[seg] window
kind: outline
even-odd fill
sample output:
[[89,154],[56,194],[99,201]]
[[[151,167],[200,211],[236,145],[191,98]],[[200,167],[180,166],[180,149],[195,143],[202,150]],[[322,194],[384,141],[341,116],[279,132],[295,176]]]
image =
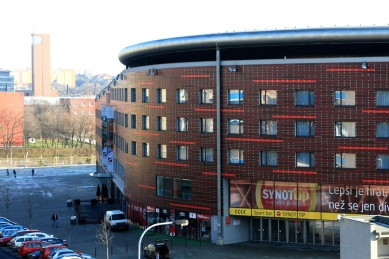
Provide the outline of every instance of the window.
[[125,142],[125,153],[128,153],[129,151],[129,147],[127,139]]
[[228,104],[243,104],[243,90],[237,90],[233,89],[235,90],[228,90]]
[[334,105],[337,106],[355,106],[355,91],[335,91],[334,98]]
[[376,94],[376,106],[389,106],[389,91],[377,91]]
[[315,122],[311,121],[296,121],[296,136],[303,137],[313,137],[315,133]]
[[260,105],[276,105],[277,103],[277,91],[275,90],[261,90],[260,93]]
[[315,100],[314,91],[302,90],[297,90],[295,93],[295,104],[298,106],[313,106]]
[[177,118],[177,131],[180,132],[187,132],[187,119],[185,118],[179,117],[181,118]]
[[335,155],[335,168],[356,168],[356,156],[355,154],[347,153],[338,153],[336,154]]
[[387,154],[378,154],[377,157],[377,169],[389,169],[389,155]]
[[82,106],[86,106],[86,102],[82,102],[81,104]]
[[131,115],[131,128],[135,129],[136,127],[136,115]]
[[177,160],[186,160],[184,161],[188,160],[188,147],[186,146],[178,146],[177,149]]
[[167,127],[166,117],[164,117],[158,116],[157,119],[157,130],[160,131],[166,131]]
[[81,111],[81,115],[85,115],[85,111],[83,111],[85,110]]
[[260,121],[260,135],[277,135],[277,121],[267,120],[263,120],[265,121]]
[[78,106],[78,103],[76,102],[74,102],[74,106]]
[[214,152],[213,148],[208,148],[202,147],[200,150],[200,161],[203,162],[214,162],[213,157]]
[[261,151],[260,154],[260,165],[263,166],[276,166],[278,165],[277,158],[277,152],[273,151]]
[[125,127],[128,128],[128,114],[125,114]]
[[213,102],[213,89],[201,89],[200,92],[200,104],[212,104]]
[[89,111],[89,115],[93,115],[93,111]]
[[89,106],[93,106],[93,102],[89,102]]
[[74,111],[73,114],[76,115],[79,113],[76,111]]
[[144,103],[148,103],[149,101],[149,89],[145,88],[143,88],[142,91],[142,102]]
[[335,122],[335,137],[354,137],[356,136],[355,131],[355,122]]
[[137,153],[137,146],[135,141],[132,141],[131,143],[132,151],[131,149],[132,155],[136,155]]
[[148,130],[149,128],[149,116],[143,115],[142,118],[142,129],[144,130]]
[[243,134],[243,120],[235,119],[229,119],[228,122],[228,133],[231,134]]
[[235,149],[229,149],[228,152],[228,158],[229,164],[244,164],[243,154],[243,150]]
[[166,103],[166,89],[157,89],[157,103]]
[[131,102],[136,102],[136,88],[131,88]]
[[125,97],[124,95],[124,101],[127,102],[128,102],[128,89],[126,88],[124,88],[124,93]]
[[166,159],[167,157],[167,145],[163,144],[158,144],[157,147],[157,157],[161,159]]
[[213,118],[203,118],[201,119],[200,120],[200,133],[213,133]]
[[177,92],[177,103],[187,103],[188,101],[188,93],[186,89],[178,89]]
[[315,153],[303,152],[297,152],[296,155],[296,167],[315,167]]
[[376,127],[376,137],[379,138],[389,138],[389,123],[387,122],[377,122]]
[[142,143],[142,151],[143,157],[149,157],[149,143]]
[[191,180],[187,179],[175,178],[170,177],[156,176],[156,195],[158,196],[171,198],[175,198],[187,200],[191,200],[192,198],[192,185]]

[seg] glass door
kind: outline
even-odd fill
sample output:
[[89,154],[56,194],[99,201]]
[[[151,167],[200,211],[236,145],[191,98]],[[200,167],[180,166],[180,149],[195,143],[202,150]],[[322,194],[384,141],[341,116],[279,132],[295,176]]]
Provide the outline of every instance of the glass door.
[[286,220],[284,219],[271,219],[271,241],[274,242],[286,242]]

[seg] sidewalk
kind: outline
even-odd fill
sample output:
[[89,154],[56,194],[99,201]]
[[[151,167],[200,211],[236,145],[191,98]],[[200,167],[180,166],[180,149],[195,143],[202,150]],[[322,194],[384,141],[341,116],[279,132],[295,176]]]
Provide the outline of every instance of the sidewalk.
[[[78,249],[99,259],[106,259],[106,248],[102,245],[97,243],[96,230],[102,226],[96,223],[80,224],[71,225],[70,216],[74,214],[74,207],[67,207],[67,199],[73,199],[89,200],[94,198],[97,185],[101,183],[99,179],[89,176],[90,173],[95,171],[95,166],[81,166],[35,168],[35,176],[31,176],[31,168],[19,169],[17,178],[4,176],[0,186],[4,190],[9,186],[12,197],[9,213],[9,218],[25,227],[37,229],[68,241],[71,249]],[[275,243],[260,243],[248,242],[230,245],[219,245],[203,242],[159,235],[149,231],[143,238],[141,247],[153,242],[158,239],[170,239],[168,246],[171,248],[172,255],[171,259],[203,259],[221,258],[225,259],[248,258],[273,258],[277,259],[286,258],[290,259],[305,258],[321,258],[336,259],[340,258],[339,247],[298,245]],[[110,259],[138,259],[138,243],[143,230],[132,226],[128,232],[113,232],[114,237],[109,249]],[[59,217],[59,228],[53,228],[50,217],[55,211]],[[0,202],[0,216],[8,217],[4,202]],[[28,199],[30,199],[33,216],[29,219],[28,208]],[[8,248],[0,248],[0,257]],[[142,253],[140,258],[144,258]],[[16,255],[13,251],[11,254]]]

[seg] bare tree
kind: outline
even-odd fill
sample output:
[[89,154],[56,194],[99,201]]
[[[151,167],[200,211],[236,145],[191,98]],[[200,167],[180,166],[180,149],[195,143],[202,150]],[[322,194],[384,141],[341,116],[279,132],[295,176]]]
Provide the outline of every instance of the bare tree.
[[6,191],[6,192],[4,196],[4,200],[5,206],[7,210],[7,218],[9,218],[9,208],[12,202],[12,197],[9,191],[9,189],[7,186]]
[[22,134],[23,132],[23,124],[24,112],[19,109],[16,107],[8,109],[0,110],[0,115],[1,133],[2,139],[7,152],[8,154],[8,149],[10,149],[15,141],[15,137]]
[[32,229],[32,218],[34,214],[33,206],[30,194],[28,194],[26,205],[26,211],[30,220],[30,229]]
[[101,228],[97,229],[96,230],[96,238],[99,240],[95,243],[99,244],[103,244],[105,246],[106,250],[106,259],[109,259],[109,247],[110,243],[112,243],[114,235],[112,233],[111,235],[110,229],[107,224],[105,220],[103,219],[101,222]]

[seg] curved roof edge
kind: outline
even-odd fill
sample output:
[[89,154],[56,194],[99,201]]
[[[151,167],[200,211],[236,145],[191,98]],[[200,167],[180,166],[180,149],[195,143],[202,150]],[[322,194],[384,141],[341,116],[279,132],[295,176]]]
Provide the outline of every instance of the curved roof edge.
[[214,48],[218,46],[222,48],[245,46],[287,45],[304,44],[337,43],[343,43],[352,42],[356,43],[369,42],[389,42],[389,25],[382,27],[361,27],[317,28],[297,29],[275,30],[240,32],[213,34],[197,35],[163,39],[141,43],[126,47],[119,52],[119,61],[125,65],[131,60],[142,57],[152,55],[169,52]]

